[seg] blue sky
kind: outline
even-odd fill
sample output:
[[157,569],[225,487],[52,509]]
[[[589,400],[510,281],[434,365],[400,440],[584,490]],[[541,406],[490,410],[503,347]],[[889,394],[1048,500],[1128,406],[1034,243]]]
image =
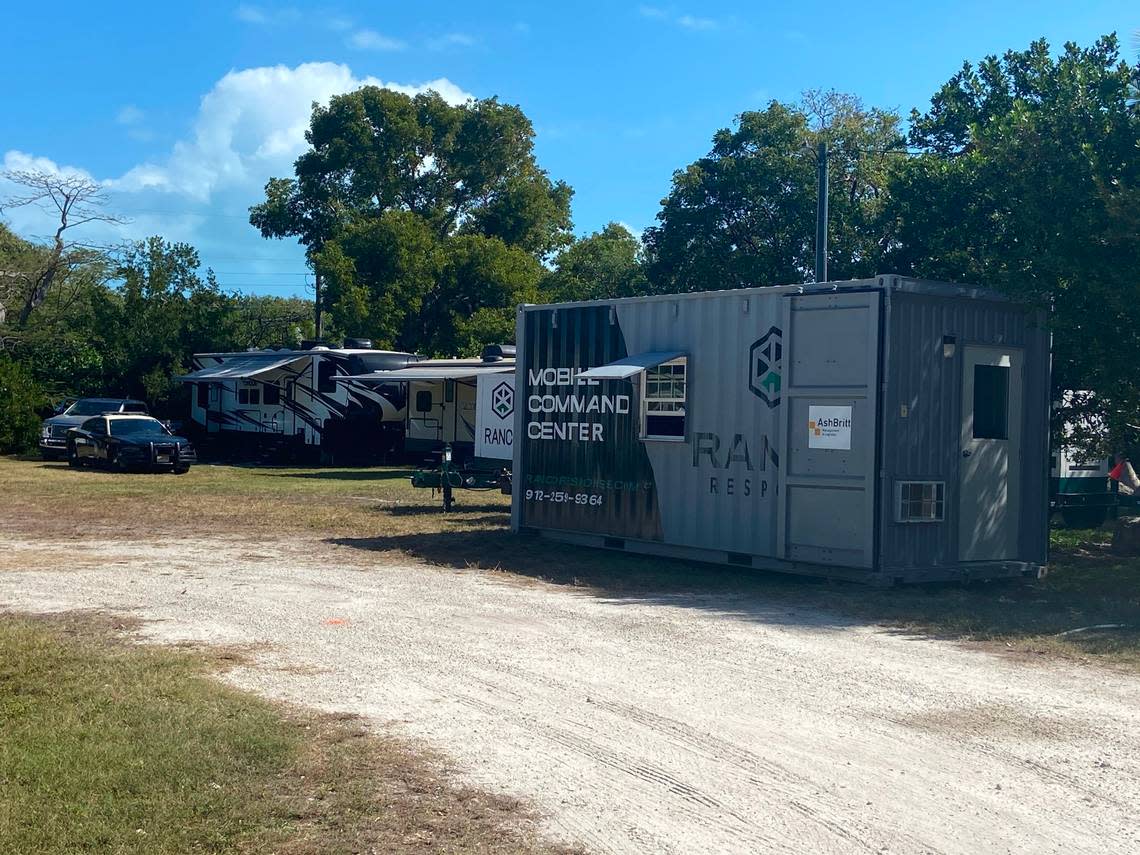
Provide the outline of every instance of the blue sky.
[[[6,98],[0,117],[0,154],[4,168],[78,169],[107,184],[113,208],[132,220],[112,232],[89,226],[88,240],[140,238],[153,233],[194,243],[223,284],[235,289],[280,294],[305,293],[304,257],[292,242],[264,241],[248,224],[245,213],[270,175],[290,175],[312,101],[376,81],[413,91],[430,85],[454,100],[495,95],[521,106],[536,126],[536,152],[542,168],[573,185],[575,231],[584,235],[615,219],[639,230],[652,223],[673,172],[708,151],[712,134],[742,111],[762,107],[769,99],[794,100],[804,88],[834,88],[859,95],[868,104],[908,111],[926,105],[932,92],[967,60],[1025,45],[1037,37],[1088,44],[1100,34],[1118,31],[1128,56],[1135,59],[1140,8],[1134,0],[1035,3],[963,0],[954,4],[920,3],[495,3],[355,3],[327,4],[209,3],[23,4],[7,13],[8,33],[34,34],[8,43],[0,59]],[[49,222],[33,210],[9,209],[4,218],[23,235],[44,235]]]

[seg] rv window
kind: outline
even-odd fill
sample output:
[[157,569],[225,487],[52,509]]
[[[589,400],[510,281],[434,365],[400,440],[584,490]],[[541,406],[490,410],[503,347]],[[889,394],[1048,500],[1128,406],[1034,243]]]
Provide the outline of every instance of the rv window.
[[330,360],[326,358],[321,358],[318,363],[318,391],[322,393],[336,392],[335,371],[335,364]]
[[214,404],[218,403],[220,395],[220,388],[218,384],[209,384],[209,397],[210,403]]
[[238,404],[249,404],[249,390],[246,388],[241,388],[237,390]]
[[642,372],[641,435],[643,439],[658,440],[683,440],[685,436],[685,424],[687,389],[687,357],[682,357]]
[[421,390],[416,393],[416,402],[415,407],[417,412],[423,413],[427,413],[431,412],[433,405],[432,394],[430,390]]
[[274,384],[266,384],[264,387],[264,393],[263,400],[264,404],[274,406],[280,404],[280,390],[278,386]]
[[260,389],[256,388],[252,388],[248,390],[249,402],[252,405],[260,405],[261,398]]
[[445,402],[450,403],[455,400],[455,380],[444,380],[444,398]]
[[976,365],[974,369],[973,410],[973,438],[978,439],[1008,439],[1008,406],[1009,366]]
[[197,406],[204,409],[208,407],[209,401],[210,384],[204,383],[199,383],[197,386]]

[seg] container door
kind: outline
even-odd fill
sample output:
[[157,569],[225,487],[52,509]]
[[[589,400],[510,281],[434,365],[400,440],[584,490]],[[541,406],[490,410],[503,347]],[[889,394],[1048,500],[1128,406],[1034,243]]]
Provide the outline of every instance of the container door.
[[1021,453],[1022,379],[1023,355],[1019,348],[986,347],[966,345],[963,355],[961,458],[959,470],[959,560],[964,562],[1016,559],[1019,525],[1019,481]]
[[777,555],[788,560],[868,569],[874,565],[876,488],[875,469],[878,413],[880,292],[876,291],[786,297],[783,315],[785,370],[777,490]]

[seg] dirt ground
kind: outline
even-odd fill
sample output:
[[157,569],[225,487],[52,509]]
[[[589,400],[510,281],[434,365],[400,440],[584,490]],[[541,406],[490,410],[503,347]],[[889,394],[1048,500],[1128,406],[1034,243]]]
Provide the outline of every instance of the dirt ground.
[[495,571],[448,568],[334,544],[304,533],[264,540],[247,537],[112,539],[33,537],[0,526],[0,608],[40,611],[100,608],[138,616],[153,640],[238,644],[253,651],[253,665],[232,670],[225,679],[268,696],[329,711],[359,713],[394,734],[421,741],[451,759],[466,783],[520,798],[538,809],[549,838],[600,853],[669,852],[1133,853],[1140,850],[1140,679],[1135,674],[1049,660],[1032,663],[853,621],[811,606],[739,593],[609,594],[529,581]]

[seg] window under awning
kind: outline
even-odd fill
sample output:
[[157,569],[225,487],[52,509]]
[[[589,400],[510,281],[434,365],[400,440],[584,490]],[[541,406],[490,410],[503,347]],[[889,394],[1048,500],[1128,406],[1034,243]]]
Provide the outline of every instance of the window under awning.
[[416,367],[412,366],[405,368],[374,372],[361,375],[342,376],[335,379],[342,382],[349,381],[382,383],[387,382],[433,381],[450,380],[472,380],[483,375],[513,374],[515,369],[512,365],[500,364],[494,365]]
[[581,372],[576,375],[577,379],[628,379],[642,372],[687,355],[682,351],[654,351],[632,355],[616,361]]
[[254,355],[234,357],[216,365],[211,366],[183,375],[176,376],[174,379],[185,382],[215,382],[239,379],[252,379],[262,374],[300,363],[310,357],[295,355],[283,356],[276,354],[258,354]]

